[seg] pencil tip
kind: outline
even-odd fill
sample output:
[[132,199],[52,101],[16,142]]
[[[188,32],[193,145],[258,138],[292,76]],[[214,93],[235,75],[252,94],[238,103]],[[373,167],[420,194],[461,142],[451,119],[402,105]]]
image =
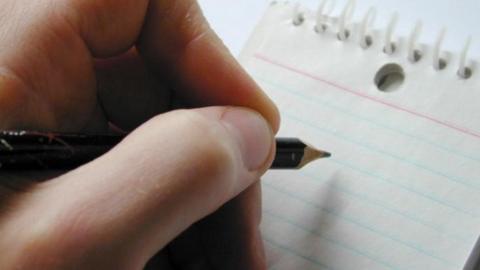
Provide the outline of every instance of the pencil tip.
[[299,166],[299,168],[301,168],[310,163],[318,159],[331,157],[332,155],[331,153],[324,151],[319,150],[311,146],[307,145],[307,146],[305,149],[304,156],[302,161]]

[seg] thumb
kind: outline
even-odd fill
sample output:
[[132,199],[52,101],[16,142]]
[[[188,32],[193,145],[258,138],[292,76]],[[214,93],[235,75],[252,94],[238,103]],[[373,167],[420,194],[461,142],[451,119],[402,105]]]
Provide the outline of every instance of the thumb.
[[[16,261],[24,262],[45,263],[47,267],[67,268],[71,266],[88,269],[92,267],[119,269],[137,269],[159,250],[192,224],[211,213],[252,184],[267,170],[273,157],[274,149],[273,133],[268,124],[258,113],[245,109],[229,107],[213,107],[203,109],[175,111],[154,118],[135,131],[110,152],[89,164],[58,178],[40,185],[30,196],[22,215],[18,215],[11,229],[16,232],[15,243],[19,256],[27,256]],[[19,228],[27,228],[24,233],[19,233]],[[29,239],[18,240],[18,235]],[[18,243],[24,243],[20,248]]]

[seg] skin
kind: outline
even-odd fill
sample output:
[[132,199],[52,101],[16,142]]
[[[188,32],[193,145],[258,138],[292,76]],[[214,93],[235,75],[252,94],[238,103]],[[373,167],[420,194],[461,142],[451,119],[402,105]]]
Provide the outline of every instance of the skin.
[[[253,269],[265,269],[263,246],[258,228],[260,221],[260,188],[257,181],[270,165],[274,151],[273,137],[279,126],[279,116],[275,106],[227,51],[205,21],[196,2],[192,0],[171,1],[167,0],[1,0],[0,16],[0,129],[22,129],[73,132],[110,132],[112,126],[133,132],[118,146],[104,156],[71,172],[21,173],[14,174],[0,173],[0,269]],[[216,105],[208,108],[170,111],[176,107],[197,108]],[[235,127],[239,122],[249,134],[239,132]]]

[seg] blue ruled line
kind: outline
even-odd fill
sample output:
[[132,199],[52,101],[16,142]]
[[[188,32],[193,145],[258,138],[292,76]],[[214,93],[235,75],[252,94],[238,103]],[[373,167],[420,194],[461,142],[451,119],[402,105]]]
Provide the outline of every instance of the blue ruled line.
[[[267,82],[266,80],[259,78],[264,82],[281,89],[279,89],[297,96],[313,104],[322,105],[351,117],[368,123],[374,126],[388,130],[416,140],[434,148],[439,149],[449,154],[458,156],[474,162],[480,162],[480,158],[462,153],[455,149],[449,147],[409,133],[362,116],[357,115],[344,109],[330,103],[324,102],[314,97],[308,97],[297,93],[282,86]],[[297,122],[303,122],[304,125],[310,126],[319,131],[333,135],[338,139],[339,135],[342,139],[361,146],[377,153],[405,162],[418,168],[456,183],[475,189],[480,189],[480,187],[473,184],[468,180],[441,172],[422,164],[406,160],[401,157],[384,151],[380,149],[371,148],[372,146],[359,141],[342,136],[334,131],[325,130],[308,123],[297,117],[288,114],[287,117],[293,119]],[[455,210],[473,217],[478,218],[478,214],[449,203],[429,194],[422,193],[407,186],[396,182],[391,179],[366,170],[345,162],[337,160],[331,160],[338,164],[373,178],[398,186],[404,190],[425,198],[441,205]]]
[[354,225],[370,232],[378,235],[383,238],[390,240],[397,243],[418,253],[426,256],[436,260],[446,265],[452,266],[458,266],[452,262],[441,257],[435,255],[430,252],[425,250],[417,244],[408,242],[385,233],[377,230],[377,229],[369,225],[364,224],[356,219],[346,216],[345,216],[330,209],[319,206],[316,202],[310,201],[290,192],[286,191],[267,183],[263,185],[274,191],[296,200],[304,204],[312,207],[335,217],[346,222]]
[[[436,224],[429,223],[419,218],[418,216],[403,212],[390,206],[386,204],[380,200],[373,199],[367,196],[366,194],[354,192],[343,187],[343,186],[336,183],[331,183],[329,187],[350,197],[352,197],[367,204],[375,206],[384,210],[402,217],[413,222],[421,225],[443,236],[446,236],[458,242],[463,245],[467,246],[467,243],[471,241],[472,237],[465,237],[458,235],[452,234],[444,230]],[[311,174],[304,172],[299,173],[303,175],[307,178],[316,183],[321,182],[325,182],[326,179],[321,179]]]
[[275,247],[285,251],[296,256],[297,257],[301,258],[318,267],[321,269],[330,270],[338,270],[327,266],[321,262],[313,258],[308,257],[303,255],[292,249],[286,246],[284,246],[271,239],[264,236],[263,237],[263,238],[266,242]]
[[341,107],[330,102],[327,102],[313,96],[308,96],[304,95],[284,86],[261,77],[254,75],[256,79],[275,88],[275,90],[293,95],[305,101],[314,105],[322,105],[322,106],[343,114],[360,121],[366,122],[374,126],[388,130],[392,132],[397,133],[416,140],[428,145],[432,147],[443,151],[450,155],[455,155],[475,162],[480,163],[480,157],[462,153],[457,150],[456,148],[447,146],[410,133],[406,132],[399,127],[390,126],[385,124],[380,121],[370,118],[362,116]]
[[333,136],[337,139],[340,139],[347,142],[361,147],[372,152],[397,160],[403,163],[408,164],[442,178],[463,186],[477,190],[480,190],[480,187],[471,183],[467,180],[460,177],[452,176],[448,174],[438,171],[427,166],[423,164],[410,160],[406,159],[402,157],[388,152],[375,147],[371,145],[361,141],[351,138],[340,133],[335,131],[330,130],[325,128],[319,127],[312,123],[306,121],[292,114],[283,111],[282,115],[295,121],[311,128],[318,133],[328,134]]
[[[408,185],[404,185],[395,181],[390,178],[379,175],[368,171],[350,163],[333,158],[329,160],[331,161],[356,172],[362,174],[366,176],[380,180],[380,181],[388,183],[408,192],[412,193],[418,196],[422,197],[440,205],[444,206],[474,218],[479,218],[480,216],[476,213],[466,210],[458,206],[445,201],[434,196],[433,195],[421,192],[409,187]],[[404,179],[407,181],[413,181],[408,179]]]
[[374,257],[374,255],[361,250],[355,248],[349,245],[329,237],[316,231],[307,228],[287,218],[282,217],[268,210],[264,210],[264,213],[273,218],[281,221],[310,234],[320,238],[332,244],[358,256],[363,257],[375,262],[380,265],[392,270],[400,270],[399,268],[389,263]]

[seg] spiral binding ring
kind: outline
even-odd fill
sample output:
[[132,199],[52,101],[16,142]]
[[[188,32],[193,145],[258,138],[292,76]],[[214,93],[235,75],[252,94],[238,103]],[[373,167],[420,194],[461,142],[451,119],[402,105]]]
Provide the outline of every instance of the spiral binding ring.
[[348,29],[346,29],[346,25],[348,22],[352,17],[355,10],[355,6],[356,4],[355,0],[350,0],[345,7],[339,19],[339,27],[337,36],[339,40],[343,41],[347,39],[350,35],[350,33]]
[[294,8],[293,15],[293,24],[296,26],[302,25],[305,20],[305,16],[303,12],[302,12],[300,8],[301,8],[300,3],[296,3]]
[[[333,10],[335,6],[335,1],[333,0],[324,0],[319,6],[318,10],[317,11],[316,20],[315,31],[318,33],[323,32],[327,30],[328,26],[326,22],[328,16]],[[328,3],[332,3],[330,5],[330,10],[329,8],[326,12],[325,10],[327,6]]]
[[408,58],[412,63],[416,63],[420,60],[422,56],[422,52],[420,50],[416,49],[417,43],[417,41],[420,35],[422,28],[423,25],[421,21],[418,21],[415,26],[412,32],[411,33],[409,40],[408,49]]
[[[374,41],[372,35],[369,35],[369,29],[373,27],[377,13],[375,8],[370,8],[359,25],[359,45],[364,49],[370,48]],[[319,6],[316,16],[316,21],[314,29],[316,33],[325,32],[329,26],[329,19],[332,19],[332,23],[335,23],[335,18],[330,18],[330,14],[334,9],[336,0],[323,0]],[[350,0],[346,5],[338,18],[338,27],[337,38],[342,41],[346,41],[351,35],[350,30],[346,28],[354,14],[356,4],[356,0]],[[418,40],[421,34],[423,26],[422,21],[417,21],[409,37],[407,47],[408,60],[412,63],[420,61],[423,56],[423,52],[419,49]],[[442,47],[446,34],[446,28],[443,28],[439,33],[433,47],[433,68],[439,71],[445,69],[448,64],[446,59],[442,57]],[[385,37],[383,50],[384,54],[393,55],[397,49],[396,43],[394,41],[394,33],[398,19],[398,13],[394,13],[391,18],[385,32]],[[469,37],[466,42],[460,55],[459,62],[459,67],[456,74],[463,79],[469,79],[473,74],[472,68],[468,66],[468,54],[473,38]],[[294,8],[293,15],[293,24],[297,26],[303,24],[305,20],[305,13],[301,11],[300,4],[297,3]]]
[[458,73],[458,76],[464,79],[467,79],[471,77],[472,76],[472,72],[471,68],[467,67],[466,64],[468,52],[472,41],[472,37],[470,36],[467,40],[465,45],[460,56],[460,63],[459,65],[460,67],[457,73]]
[[373,26],[374,23],[376,18],[376,9],[372,7],[368,11],[365,15],[360,26],[360,46],[365,49],[369,47],[373,44],[373,40],[372,36],[368,35],[367,32],[369,27]]
[[392,16],[385,35],[385,41],[384,52],[389,55],[392,55],[396,50],[396,45],[393,41],[393,35],[398,19],[398,13],[394,13]]
[[446,33],[446,28],[443,28],[440,32],[438,36],[434,47],[433,56],[433,65],[436,70],[442,70],[446,68],[447,64],[446,60],[442,58],[441,59],[440,53],[441,55],[441,49]]

